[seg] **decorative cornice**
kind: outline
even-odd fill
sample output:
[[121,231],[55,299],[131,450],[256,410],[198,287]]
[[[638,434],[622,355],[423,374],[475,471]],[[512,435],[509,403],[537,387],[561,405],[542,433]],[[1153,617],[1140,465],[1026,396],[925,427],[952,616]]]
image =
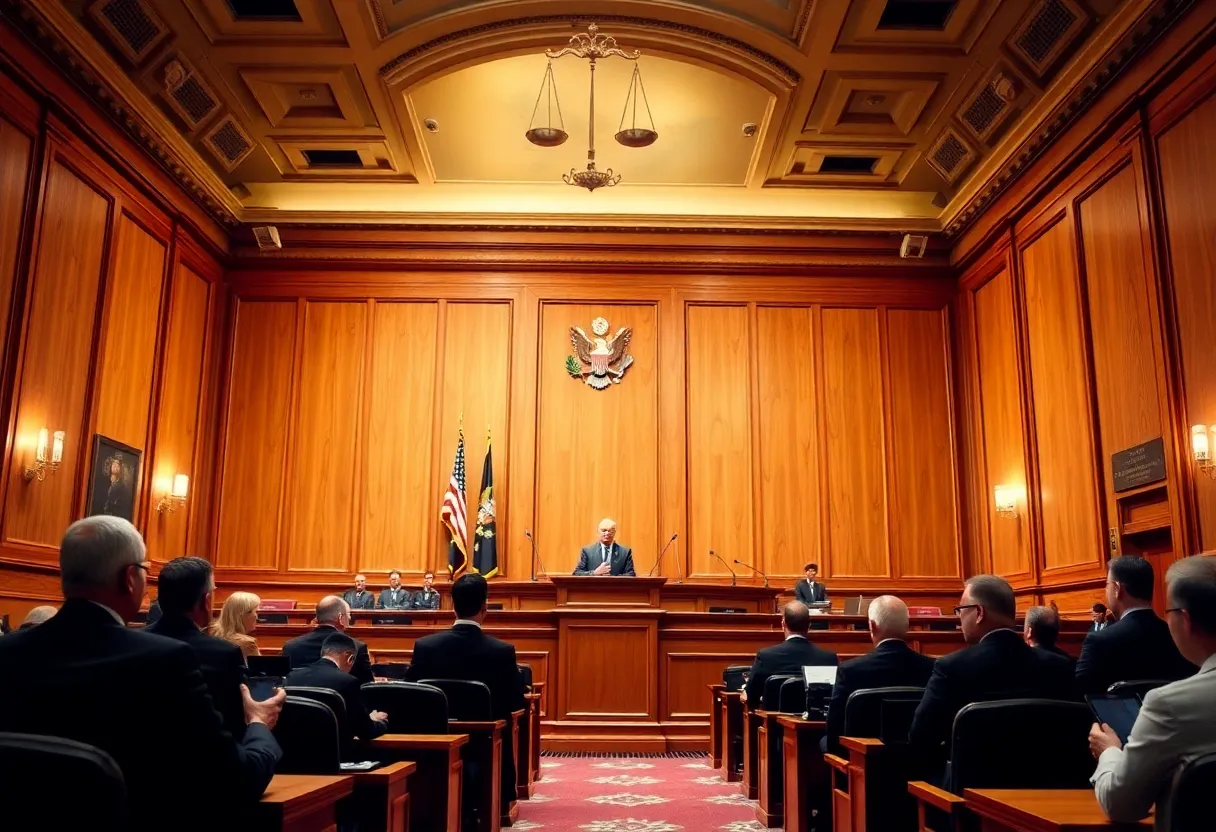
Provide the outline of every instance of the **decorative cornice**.
[[775,57],[741,40],[699,27],[656,19],[617,15],[542,15],[496,21],[451,32],[413,47],[379,68],[381,77],[387,77],[401,66],[420,56],[452,44],[485,35],[529,26],[572,25],[584,22],[593,17],[597,23],[644,27],[690,36],[700,40],[711,41],[751,57],[770,68],[783,82],[793,88],[801,81],[801,74],[792,67]]
[[1021,174],[1042,156],[1044,152],[1086,112],[1090,106],[1194,4],[1195,0],[1166,0],[1124,35],[1107,53],[1107,58],[1085,76],[1051,118],[1006,161],[999,170],[971,200],[944,228],[946,238],[955,238],[972,225],[993,202],[1020,178]]

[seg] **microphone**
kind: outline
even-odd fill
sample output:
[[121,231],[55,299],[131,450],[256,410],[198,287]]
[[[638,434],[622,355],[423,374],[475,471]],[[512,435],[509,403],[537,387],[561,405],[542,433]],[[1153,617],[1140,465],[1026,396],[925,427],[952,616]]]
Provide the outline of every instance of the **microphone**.
[[540,557],[535,540],[530,530],[525,529],[525,536],[530,540],[532,551],[531,576],[530,580],[536,582],[538,579],[536,575],[536,566],[539,562],[542,571],[547,575],[547,571],[544,567],[543,562]]
[[716,559],[724,565],[731,574],[732,576],[731,586],[735,586],[737,583],[737,575],[725,560],[716,555],[715,551],[711,549],[709,552],[710,556]]
[[764,572],[757,568],[741,561],[737,559],[734,559],[734,563],[745,567],[751,570],[755,573],[758,574],[764,578],[764,587],[768,588],[769,584],[768,576]]
[[666,552],[676,540],[679,534],[675,532],[664,547],[652,568],[647,576],[649,577],[653,575],[658,566],[661,562]]

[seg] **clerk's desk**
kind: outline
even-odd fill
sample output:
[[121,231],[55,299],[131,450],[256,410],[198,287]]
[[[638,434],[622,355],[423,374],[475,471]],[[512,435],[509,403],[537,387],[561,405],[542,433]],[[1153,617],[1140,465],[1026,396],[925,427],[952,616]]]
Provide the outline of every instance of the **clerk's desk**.
[[[534,682],[544,682],[542,705],[542,746],[549,750],[618,751],[653,752],[706,749],[710,738],[707,685],[721,682],[724,667],[751,663],[757,651],[781,641],[781,619],[774,611],[778,588],[685,584],[673,586],[663,578],[634,577],[556,576],[536,584],[535,593],[551,599],[545,608],[490,611],[484,626],[487,633],[516,645],[518,661],[531,665]],[[409,662],[415,639],[450,628],[455,614],[444,611],[379,611],[357,614],[349,633],[368,644],[373,662]],[[872,649],[865,616],[822,615],[812,619],[828,628],[811,630],[810,640],[847,660]],[[949,653],[963,645],[955,617],[913,617],[909,641],[914,649],[933,656]],[[284,612],[289,623],[260,625],[254,634],[264,655],[277,653],[284,642],[311,630],[312,609]],[[1075,656],[1085,635],[1086,621],[1066,621],[1059,644]],[[757,609],[750,613],[711,613],[702,610],[718,605]],[[694,604],[691,611],[668,609],[668,598]],[[372,618],[389,618],[409,624],[372,624]],[[490,601],[498,597],[499,582],[491,582]]]

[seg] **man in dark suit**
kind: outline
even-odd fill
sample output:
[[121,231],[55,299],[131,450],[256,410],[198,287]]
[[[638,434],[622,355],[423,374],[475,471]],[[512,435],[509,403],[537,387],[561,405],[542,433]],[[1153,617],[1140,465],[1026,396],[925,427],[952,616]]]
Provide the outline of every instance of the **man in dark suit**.
[[1092,605],[1091,618],[1092,622],[1089,629],[1090,632],[1097,632],[1105,629],[1108,624],[1107,617],[1108,612],[1105,604],[1099,602]]
[[1027,646],[1015,628],[1016,605],[1013,590],[1004,579],[991,575],[979,575],[967,580],[960,604],[955,608],[967,647],[937,659],[925,692],[915,712],[909,738],[911,754],[939,779],[955,716],[965,706],[974,702],[1019,698],[1073,699],[1072,667],[1065,658]]
[[239,744],[225,729],[212,703],[195,653],[186,644],[125,626],[137,616],[146,588],[148,565],[140,533],[123,518],[98,515],[76,522],[65,531],[60,550],[61,579],[65,601],[59,613],[45,624],[0,640],[0,730],[64,737],[96,746],[112,756],[122,771],[128,794],[127,806],[132,830],[212,830],[230,824],[260,798],[272,776],[281,752],[272,734],[285,697],[283,693],[257,704],[242,690],[247,728]]
[[381,591],[378,604],[380,609],[410,609],[411,593],[401,586],[401,574],[398,570],[394,570],[389,573],[389,587]]
[[236,738],[241,738],[245,730],[245,719],[241,688],[246,678],[245,660],[239,647],[226,641],[206,634],[203,630],[210,624],[214,587],[213,572],[210,562],[198,557],[182,557],[170,561],[162,569],[158,578],[159,594],[162,616],[155,624],[145,627],[148,632],[185,642],[195,652],[214,704],[224,720],[225,728]]
[[582,548],[578,564],[573,574],[578,575],[591,575],[636,576],[631,549],[615,542],[617,527],[614,520],[605,517],[598,526],[598,542]]
[[1107,604],[1118,620],[1100,631],[1089,633],[1084,641],[1076,667],[1076,681],[1081,693],[1101,693],[1117,681],[1146,680],[1175,681],[1194,674],[1198,669],[1182,657],[1172,639],[1167,625],[1152,609],[1154,577],[1151,563],[1137,556],[1117,556],[1109,561],[1106,588]]
[[[283,645],[282,654],[288,657],[293,668],[302,667],[313,664],[321,658],[321,650],[326,637],[332,633],[344,631],[350,622],[350,608],[343,599],[336,596],[325,596],[316,605],[316,627],[312,632],[288,641]],[[365,644],[357,641],[358,649],[354,663],[350,673],[362,683],[374,682],[368,650]]]
[[924,687],[931,675],[935,661],[932,657],[921,655],[909,647],[905,640],[909,626],[909,613],[906,604],[896,596],[886,595],[877,598],[869,604],[868,620],[871,639],[875,647],[872,652],[843,663],[838,668],[827,715],[827,734],[822,745],[834,753],[840,753],[839,739],[845,728],[846,705],[849,697],[854,691],[872,688],[903,686]]
[[429,571],[424,574],[423,588],[412,595],[410,603],[411,609],[424,610],[437,610],[439,606],[439,593],[433,589],[434,574]]
[[375,607],[375,594],[366,590],[366,575],[358,574],[354,577],[355,587],[343,593],[342,598],[352,610],[371,609]]
[[367,710],[361,692],[361,683],[350,673],[358,652],[358,642],[344,633],[335,631],[327,635],[321,649],[321,658],[313,664],[293,669],[285,679],[288,686],[318,687],[333,690],[341,696],[345,704],[346,718],[343,740],[347,746],[354,737],[366,742],[386,732],[388,716],[384,712]]
[[782,643],[758,651],[748,675],[741,701],[751,704],[752,709],[760,707],[766,681],[774,675],[791,674],[801,676],[803,666],[837,666],[838,658],[835,654],[817,647],[807,639],[811,616],[808,607],[802,602],[795,601],[784,605],[782,613],[784,639]]
[[[512,712],[525,707],[524,686],[518,668],[515,646],[485,634],[482,628],[487,612],[488,585],[484,577],[476,574],[464,574],[453,583],[451,593],[457,619],[451,630],[426,636],[415,641],[411,663],[405,680],[416,682],[423,679],[457,679],[483,682],[491,691],[492,719],[509,719]],[[515,774],[510,731],[503,736],[501,774],[503,808],[507,806],[515,793]]]
[[1023,638],[1026,644],[1032,647],[1063,657],[1072,665],[1073,657],[1056,645],[1060,628],[1060,619],[1058,611],[1049,606],[1033,606],[1028,609],[1025,616]]
[[816,563],[811,562],[804,565],[805,580],[799,581],[795,588],[795,599],[807,605],[827,602],[826,587],[817,580],[818,567]]

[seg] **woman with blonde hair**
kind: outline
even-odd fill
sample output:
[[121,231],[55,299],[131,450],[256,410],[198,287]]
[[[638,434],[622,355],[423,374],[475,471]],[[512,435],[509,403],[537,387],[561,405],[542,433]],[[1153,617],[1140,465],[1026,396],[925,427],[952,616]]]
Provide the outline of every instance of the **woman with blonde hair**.
[[225,600],[220,614],[211,627],[212,635],[225,640],[240,647],[244,658],[260,655],[256,641],[249,635],[256,629],[257,613],[261,598],[255,594],[237,591]]

